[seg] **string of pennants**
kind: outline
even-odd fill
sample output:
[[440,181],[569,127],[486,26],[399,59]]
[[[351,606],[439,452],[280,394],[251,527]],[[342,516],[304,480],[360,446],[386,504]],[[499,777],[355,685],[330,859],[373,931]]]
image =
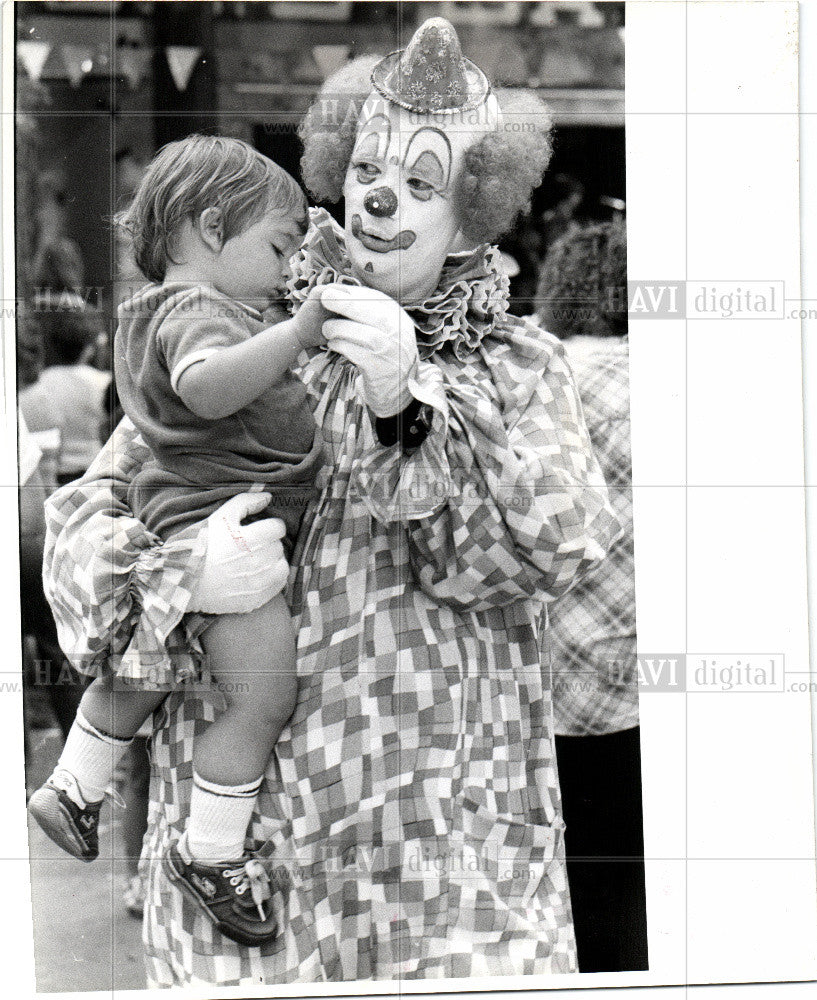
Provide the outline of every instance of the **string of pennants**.
[[[583,33],[580,47],[572,30],[549,32],[546,46],[498,33],[494,37],[470,38],[467,53],[497,85],[539,87],[593,86],[624,88],[623,44],[618,28]],[[31,80],[66,77],[77,88],[88,74],[123,76],[129,88],[135,92],[150,73],[154,49],[143,44],[117,45],[112,53],[107,45],[57,43],[32,38],[17,41],[18,60]],[[300,48],[274,49],[266,46],[218,49],[219,78],[223,82],[264,82],[318,85],[348,61],[352,47],[347,44],[317,44]],[[169,71],[179,93],[186,90],[196,68],[207,64],[207,55],[201,47],[174,45],[163,48]],[[358,54],[366,54],[366,45],[356,44]]]
[[[43,77],[67,77],[73,87],[79,87],[84,79],[93,73],[106,74],[111,71],[124,78],[131,89],[136,91],[149,73],[153,53],[153,49],[137,46],[116,47],[113,61],[108,50],[91,46],[65,43],[56,44],[36,39],[22,39],[17,42],[17,55],[29,79],[36,83]],[[301,60],[301,72],[306,71],[318,81],[324,80],[347,61],[351,48],[346,45],[315,45]],[[194,46],[166,46],[163,50],[171,76],[178,91],[185,91],[197,66],[206,62],[203,48]],[[219,57],[229,57],[232,53],[224,52]],[[309,68],[303,66],[305,59],[309,60]],[[45,73],[47,62],[50,70]]]

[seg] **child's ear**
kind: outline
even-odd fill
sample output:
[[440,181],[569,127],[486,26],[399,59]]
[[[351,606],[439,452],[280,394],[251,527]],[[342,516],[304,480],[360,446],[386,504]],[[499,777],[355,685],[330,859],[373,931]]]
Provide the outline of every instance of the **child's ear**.
[[221,209],[214,207],[209,207],[202,212],[198,218],[196,225],[199,235],[208,247],[215,253],[220,252],[224,244],[223,229],[223,222]]

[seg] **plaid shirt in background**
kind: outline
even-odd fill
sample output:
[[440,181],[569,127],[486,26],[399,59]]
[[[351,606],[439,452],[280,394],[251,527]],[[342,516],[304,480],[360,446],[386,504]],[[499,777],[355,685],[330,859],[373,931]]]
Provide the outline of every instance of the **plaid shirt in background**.
[[636,667],[636,641],[631,454],[630,441],[628,344],[626,338],[612,338],[600,350],[582,357],[572,357],[569,340],[564,343],[572,365],[592,443],[608,485],[612,505],[624,531],[605,559],[549,607],[553,696],[556,734],[570,736],[603,735],[638,726],[638,681]]

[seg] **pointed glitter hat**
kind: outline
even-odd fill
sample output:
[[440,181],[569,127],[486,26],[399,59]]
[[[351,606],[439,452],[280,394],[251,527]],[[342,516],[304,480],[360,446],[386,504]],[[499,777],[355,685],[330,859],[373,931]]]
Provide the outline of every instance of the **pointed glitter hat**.
[[491,91],[487,78],[475,64],[463,57],[456,31],[447,19],[436,17],[426,21],[417,29],[405,49],[391,53],[376,64],[372,73],[371,81],[375,89],[390,102],[417,113],[445,113],[470,111],[484,103]]

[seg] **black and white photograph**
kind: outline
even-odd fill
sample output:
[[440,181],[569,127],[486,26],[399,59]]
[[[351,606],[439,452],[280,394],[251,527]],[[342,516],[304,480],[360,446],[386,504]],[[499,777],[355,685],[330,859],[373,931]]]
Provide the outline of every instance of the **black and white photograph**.
[[[801,343],[811,301],[799,287],[797,9],[793,4],[565,2],[136,2],[7,3],[3,9],[4,192],[3,305],[7,422],[16,443],[8,647],[13,789],[26,991],[73,994],[181,988],[199,996],[391,993],[800,980],[817,978],[815,869]],[[740,924],[765,915],[754,941]],[[757,161],[740,159],[766,133]]]

